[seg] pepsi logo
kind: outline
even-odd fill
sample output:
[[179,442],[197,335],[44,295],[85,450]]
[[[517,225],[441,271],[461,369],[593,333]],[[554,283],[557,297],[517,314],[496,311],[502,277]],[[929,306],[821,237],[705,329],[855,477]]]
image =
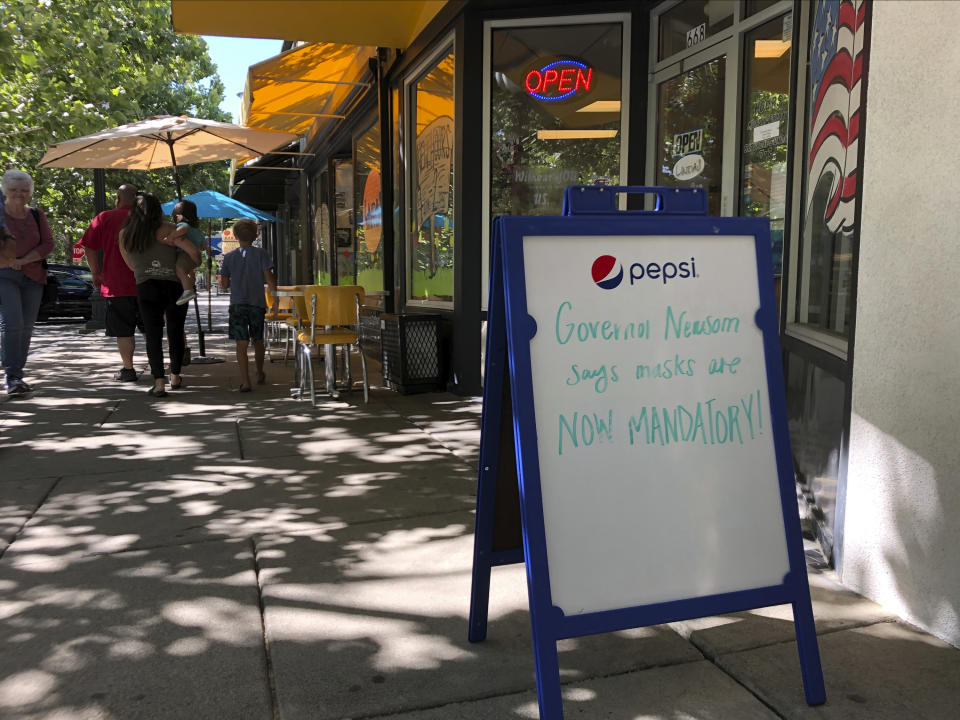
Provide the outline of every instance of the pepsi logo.
[[593,281],[602,289],[609,290],[618,287],[621,283],[624,276],[624,272],[622,264],[618,262],[615,257],[608,255],[600,255],[593,263],[591,271]]

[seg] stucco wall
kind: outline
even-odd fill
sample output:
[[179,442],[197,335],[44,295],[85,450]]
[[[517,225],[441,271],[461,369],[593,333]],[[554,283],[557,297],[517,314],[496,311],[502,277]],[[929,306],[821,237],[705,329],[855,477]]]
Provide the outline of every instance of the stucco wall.
[[960,281],[960,84],[955,76],[960,65],[960,44],[948,38],[950,28],[960,27],[960,2],[874,1],[869,66],[852,412],[845,529],[841,575],[845,584],[956,646],[960,646]]

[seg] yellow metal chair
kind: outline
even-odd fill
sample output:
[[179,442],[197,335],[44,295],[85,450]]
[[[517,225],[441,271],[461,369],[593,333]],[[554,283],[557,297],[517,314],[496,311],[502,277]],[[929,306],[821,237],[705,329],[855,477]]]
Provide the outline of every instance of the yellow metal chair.
[[[292,333],[285,322],[294,316],[291,297],[285,296],[275,297],[266,286],[264,290],[267,309],[265,320],[267,330],[266,347],[272,363],[271,345],[284,343],[284,362],[287,358],[291,347],[294,341]],[[285,332],[285,337],[281,340],[281,330]],[[276,315],[274,315],[275,304],[277,308]]]
[[[334,346],[344,345],[347,377],[350,378],[350,346],[356,346],[360,351],[358,333],[359,309],[366,297],[362,286],[307,286],[304,291],[305,306],[309,309],[309,326],[298,333],[298,351],[301,391],[305,383],[309,381],[312,405],[316,405],[315,379],[311,359],[311,347]],[[365,357],[361,350],[360,355],[363,379],[364,402],[369,402],[369,389]],[[326,369],[328,385],[332,391],[335,387],[335,363],[329,363]]]
[[[267,311],[265,319],[266,331],[266,343],[267,352],[271,362],[273,362],[271,346],[275,344],[279,344],[280,338],[280,326],[290,314],[289,311],[284,309],[284,300],[289,300],[289,298],[277,298],[265,287],[264,289]],[[273,316],[274,308],[279,300],[280,302],[276,317]]]
[[[295,345],[297,341],[297,334],[309,326],[309,310],[307,306],[305,297],[296,295],[285,299],[292,300],[291,314],[283,322],[287,332],[287,336],[289,344],[285,345],[284,360],[286,361],[289,349],[293,349],[296,355],[296,350]],[[301,286],[296,286],[297,289],[305,292],[308,286],[303,285]]]
[[274,308],[275,303],[279,300],[279,306],[278,310],[280,322],[289,316],[292,315],[290,302],[291,298],[287,297],[276,298],[266,286],[264,289],[266,303],[268,310],[268,314],[272,313]]

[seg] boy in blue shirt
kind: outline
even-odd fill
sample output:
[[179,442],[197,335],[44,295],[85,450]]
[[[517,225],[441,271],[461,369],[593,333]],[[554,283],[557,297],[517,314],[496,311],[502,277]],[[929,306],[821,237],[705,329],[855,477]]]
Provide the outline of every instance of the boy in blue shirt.
[[249,374],[247,350],[249,342],[253,342],[255,351],[256,383],[265,384],[264,361],[264,328],[266,309],[265,295],[263,285],[267,284],[272,294],[277,290],[272,259],[261,249],[252,245],[258,234],[257,223],[249,219],[242,219],[233,224],[232,229],[240,247],[224,256],[220,272],[220,284],[222,289],[230,291],[229,322],[229,338],[236,340],[236,355],[241,377],[239,392],[250,392],[252,388]]

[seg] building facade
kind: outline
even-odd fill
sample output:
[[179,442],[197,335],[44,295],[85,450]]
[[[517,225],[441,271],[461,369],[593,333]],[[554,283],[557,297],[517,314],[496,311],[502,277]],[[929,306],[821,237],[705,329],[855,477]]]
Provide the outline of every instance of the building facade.
[[[674,0],[659,2],[406,2],[420,9],[406,45],[355,37],[356,27],[314,32],[303,18],[322,11],[301,2],[302,22],[286,25],[285,37],[306,42],[251,69],[246,108],[248,124],[298,131],[305,139],[289,154],[261,159],[236,171],[238,197],[284,217],[275,245],[282,281],[362,284],[372,312],[429,313],[441,316],[446,387],[463,395],[481,390],[490,220],[498,214],[559,214],[561,190],[571,184],[699,186],[706,189],[711,214],[767,217],[770,221],[791,436],[800,493],[816,518],[817,537],[846,584],[952,644],[960,646],[960,453],[956,437],[959,374],[951,367],[960,345],[949,270],[960,253],[950,234],[956,219],[953,145],[931,141],[956,110],[960,92],[930,80],[958,59],[954,44],[938,41],[938,31],[960,20],[960,3],[889,0]],[[187,32],[225,32],[185,21],[173,0],[174,27]],[[270,36],[263,19],[239,34]]]

